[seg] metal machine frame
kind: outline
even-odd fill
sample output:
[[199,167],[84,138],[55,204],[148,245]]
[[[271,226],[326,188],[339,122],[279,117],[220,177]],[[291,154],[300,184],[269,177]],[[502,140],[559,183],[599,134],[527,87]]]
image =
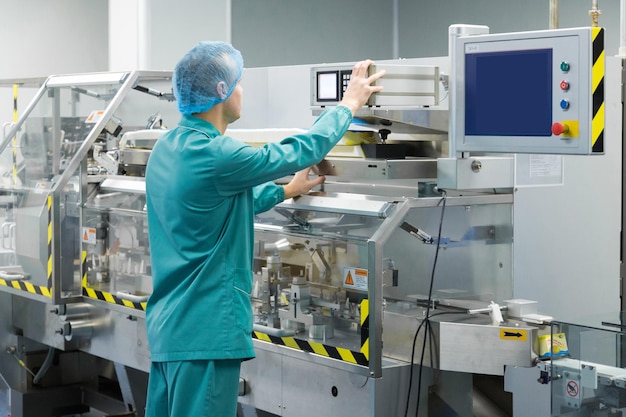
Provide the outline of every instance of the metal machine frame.
[[[368,106],[357,113],[358,129],[367,131],[381,153],[396,145],[408,152],[400,156],[327,157],[327,182],[315,192],[286,201],[256,217],[253,307],[255,312],[254,342],[257,358],[241,364],[240,415],[253,411],[285,416],[344,415],[447,415],[472,416],[473,375],[504,377],[512,369],[534,369],[538,337],[549,334],[551,317],[539,314],[537,302],[517,297],[515,271],[513,157],[445,158],[450,110],[445,101],[425,106]],[[13,416],[81,414],[91,409],[142,416],[150,361],[145,326],[145,308],[151,281],[143,176],[151,147],[168,124],[174,125],[179,117],[171,90],[171,71],[133,71],[49,77],[18,121],[6,130],[0,149],[0,350],[0,413],[5,404]],[[324,102],[309,109],[310,92],[295,93],[289,85],[309,85],[313,66],[286,68],[246,69],[247,91],[264,91],[252,105],[270,109],[269,93],[306,103],[302,111],[310,117],[323,111]],[[428,94],[439,99],[445,95],[431,87],[446,88],[445,67],[439,58],[432,65],[416,59],[389,63],[390,67],[429,68]],[[284,127],[285,121],[260,126],[254,121],[238,134],[268,134],[253,129]],[[340,63],[315,68],[345,68]],[[276,81],[280,88],[267,88]]]

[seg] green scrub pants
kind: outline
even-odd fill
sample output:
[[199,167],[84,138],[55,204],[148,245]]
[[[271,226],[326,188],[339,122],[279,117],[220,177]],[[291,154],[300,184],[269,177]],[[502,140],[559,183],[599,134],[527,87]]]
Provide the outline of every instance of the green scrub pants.
[[205,360],[158,362],[152,362],[149,378],[146,411],[145,417],[179,417],[183,416],[206,417],[218,416],[223,417],[235,417],[237,412],[238,386],[240,372],[241,360]]

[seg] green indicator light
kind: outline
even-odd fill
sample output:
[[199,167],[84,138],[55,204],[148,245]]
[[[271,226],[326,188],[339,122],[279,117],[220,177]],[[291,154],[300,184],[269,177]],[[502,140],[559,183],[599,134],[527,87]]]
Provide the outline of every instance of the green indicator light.
[[564,61],[562,63],[561,61],[560,67],[561,71],[565,72],[569,71],[570,67],[570,64],[568,62]]

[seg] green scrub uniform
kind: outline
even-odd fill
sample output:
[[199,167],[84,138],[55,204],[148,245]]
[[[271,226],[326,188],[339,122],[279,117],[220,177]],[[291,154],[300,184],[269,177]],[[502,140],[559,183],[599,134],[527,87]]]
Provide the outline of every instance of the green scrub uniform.
[[[272,181],[319,163],[343,136],[352,120],[351,110],[341,105],[324,112],[308,131],[259,148],[255,148],[220,133],[212,124],[193,116],[183,116],[179,126],[163,135],[152,149],[146,172],[146,189],[153,290],[146,308],[147,331],[152,362],[239,360],[253,358],[251,294],[253,278],[252,269],[254,238],[253,224],[255,214],[268,210],[285,199],[283,188]],[[151,411],[158,401],[152,396],[159,392],[167,392],[172,382],[165,378],[150,382],[147,416],[162,416]],[[196,417],[205,415],[199,409]],[[156,389],[154,384],[167,386]]]

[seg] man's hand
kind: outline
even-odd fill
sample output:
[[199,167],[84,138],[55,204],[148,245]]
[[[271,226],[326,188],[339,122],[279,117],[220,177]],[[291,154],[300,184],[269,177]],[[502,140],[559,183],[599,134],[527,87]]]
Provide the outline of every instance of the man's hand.
[[287,199],[295,197],[299,195],[307,193],[314,187],[324,182],[325,178],[324,176],[320,176],[311,178],[309,176],[311,168],[307,168],[296,173],[291,181],[287,184],[283,186],[284,190],[284,198]]
[[382,70],[368,77],[368,68],[374,62],[371,60],[365,60],[355,64],[353,68],[349,84],[343,96],[343,98],[339,104],[348,107],[353,114],[366,104],[371,94],[382,90],[383,86],[372,86],[373,83],[385,75],[385,70]]

